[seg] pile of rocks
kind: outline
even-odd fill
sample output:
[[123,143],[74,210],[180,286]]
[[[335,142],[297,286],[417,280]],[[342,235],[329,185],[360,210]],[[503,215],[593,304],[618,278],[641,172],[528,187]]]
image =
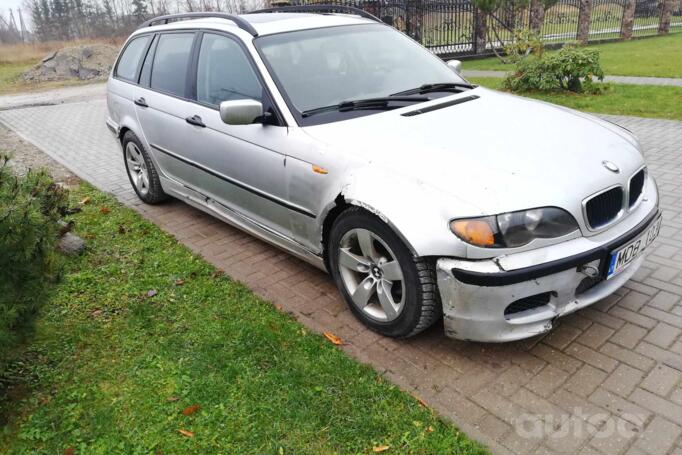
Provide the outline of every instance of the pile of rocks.
[[46,56],[40,63],[23,74],[22,79],[26,82],[35,82],[56,81],[77,79],[84,80],[103,79],[107,78],[118,52],[118,48],[114,46],[105,44],[93,44],[65,48],[54,52]]

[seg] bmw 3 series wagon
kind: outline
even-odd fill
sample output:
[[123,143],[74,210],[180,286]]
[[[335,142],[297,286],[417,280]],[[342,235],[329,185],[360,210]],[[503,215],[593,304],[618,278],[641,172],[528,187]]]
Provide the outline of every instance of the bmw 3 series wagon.
[[459,76],[458,61],[444,62],[410,38],[359,9],[315,6],[260,11],[248,14],[194,13],[158,17],[142,25],[127,39],[108,81],[108,126],[120,142],[130,183],[141,200],[152,205],[174,196],[329,272],[353,313],[370,328],[392,338],[414,336],[442,318],[447,335],[459,339],[495,342],[516,340],[549,331],[557,318],[592,304],[616,291],[638,270],[661,225],[656,183],[648,171],[638,141],[629,131],[601,119],[575,111],[477,87]]

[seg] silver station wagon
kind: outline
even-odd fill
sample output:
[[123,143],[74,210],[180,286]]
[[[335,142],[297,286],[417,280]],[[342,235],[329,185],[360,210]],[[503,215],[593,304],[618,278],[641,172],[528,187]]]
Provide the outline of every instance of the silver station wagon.
[[644,252],[657,235],[661,224],[656,183],[648,172],[636,138],[622,127],[575,111],[474,86],[458,75],[458,61],[445,63],[410,38],[363,11],[350,8],[317,6],[280,8],[239,15],[200,13],[165,16],[148,21],[131,35],[120,54],[108,82],[108,126],[120,141],[132,187],[143,201],[154,205],[172,195],[328,271],[355,315],[370,328],[393,338],[415,335],[443,317],[446,335],[459,339],[498,342],[526,338],[550,330],[555,319],[601,300],[622,286],[642,264]]

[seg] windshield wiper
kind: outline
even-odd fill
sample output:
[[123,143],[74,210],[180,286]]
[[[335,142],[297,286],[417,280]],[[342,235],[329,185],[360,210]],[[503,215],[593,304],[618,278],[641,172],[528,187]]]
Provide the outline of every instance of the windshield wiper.
[[458,93],[466,90],[475,88],[477,86],[466,83],[462,83],[445,82],[441,83],[430,83],[424,84],[419,87],[395,93],[390,96],[400,96],[416,94],[422,94],[434,92],[453,92]]
[[423,96],[393,96],[363,99],[348,101],[343,101],[337,104],[308,110],[302,112],[303,117],[308,117],[320,113],[332,111],[344,112],[358,110],[372,110],[393,109],[401,106],[391,106],[388,104],[395,102],[422,102],[431,100],[427,97]]

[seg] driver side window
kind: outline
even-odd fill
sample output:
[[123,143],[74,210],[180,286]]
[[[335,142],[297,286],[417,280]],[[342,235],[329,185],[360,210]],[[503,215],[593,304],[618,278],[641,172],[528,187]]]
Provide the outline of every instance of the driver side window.
[[233,39],[220,35],[206,33],[203,37],[200,48],[197,71],[197,101],[217,106],[223,101],[246,99],[262,100],[262,88],[257,76],[242,49]]

